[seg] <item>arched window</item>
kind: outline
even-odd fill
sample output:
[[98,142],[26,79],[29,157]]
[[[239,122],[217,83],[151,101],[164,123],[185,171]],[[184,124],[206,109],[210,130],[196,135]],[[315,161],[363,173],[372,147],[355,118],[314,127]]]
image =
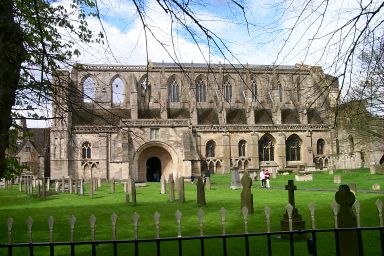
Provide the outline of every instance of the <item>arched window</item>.
[[353,153],[354,151],[354,141],[352,136],[350,134],[348,137],[348,147],[349,153]]
[[91,159],[91,144],[88,142],[84,142],[82,145],[82,159]]
[[318,155],[322,155],[324,154],[324,150],[325,142],[323,139],[319,139],[317,142],[317,153]]
[[125,98],[125,85],[123,81],[123,80],[118,77],[117,77],[113,80],[112,85],[112,103],[115,104],[120,104],[124,102]]
[[286,142],[286,160],[289,161],[300,161],[300,152],[301,142],[300,138],[296,135],[291,135]]
[[252,98],[252,102],[257,102],[257,101],[258,91],[257,93],[258,88],[257,84],[253,76],[251,79],[251,88]]
[[196,101],[199,102],[206,102],[206,99],[207,89],[206,85],[200,77],[196,82]]
[[177,82],[175,77],[173,77],[170,81],[168,85],[168,101],[171,102],[178,102],[180,101],[179,97],[180,93],[180,88]]
[[232,86],[230,81],[227,77],[227,79],[225,79],[224,86],[224,97],[225,101],[230,102],[231,102],[232,94]]
[[93,102],[95,99],[95,85],[96,85],[94,81],[91,77],[87,77],[84,81],[83,84],[83,101],[87,103]]
[[245,151],[246,149],[246,142],[245,140],[241,140],[238,145],[239,158],[240,157],[244,157],[246,153]]
[[215,157],[215,142],[211,140],[207,142],[206,147],[206,157]]
[[268,136],[263,136],[259,142],[259,155],[260,161],[274,161],[274,145],[271,137],[267,135]]
[[147,75],[143,76],[139,83],[140,91],[140,98],[142,103],[148,103],[150,102],[151,92],[151,84],[147,76],[145,76]]

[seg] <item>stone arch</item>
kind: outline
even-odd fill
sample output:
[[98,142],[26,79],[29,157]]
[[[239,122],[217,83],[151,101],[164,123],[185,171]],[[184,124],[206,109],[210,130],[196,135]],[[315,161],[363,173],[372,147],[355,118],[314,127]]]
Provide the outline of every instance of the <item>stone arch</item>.
[[206,147],[205,154],[206,158],[211,157],[215,157],[216,151],[215,153],[216,149],[216,142],[214,140],[210,140],[206,143]]
[[238,156],[241,157],[245,157],[246,155],[246,147],[247,143],[246,140],[243,139],[239,141],[238,146]]
[[272,115],[272,113],[270,109],[263,109],[255,111],[255,124],[273,124]]
[[323,155],[324,153],[325,147],[325,143],[324,139],[321,138],[317,140],[317,148],[316,146],[317,151],[316,151],[318,155]]
[[247,160],[245,160],[244,163],[244,170],[247,170],[249,165],[249,161]]
[[302,159],[301,156],[301,149],[302,141],[300,137],[296,134],[293,134],[289,136],[286,141],[286,160],[289,161],[299,161]]
[[111,93],[111,99],[112,105],[119,105],[124,103],[127,101],[126,92],[127,83],[126,82],[120,75],[121,74],[115,74],[110,81]]
[[232,101],[233,97],[233,91],[235,87],[235,80],[229,75],[225,75],[223,78],[223,89],[222,91],[223,97],[225,101],[230,103]]
[[300,124],[300,120],[299,115],[297,110],[289,109],[285,109],[281,111],[281,116],[282,124]]
[[212,161],[211,160],[208,166],[208,169],[209,173],[215,173],[215,163]]
[[195,80],[195,89],[196,93],[195,94],[196,98],[196,102],[207,102],[208,96],[208,89],[207,91],[208,86],[208,82],[207,77],[201,74],[197,76]]
[[172,74],[168,79],[167,81],[168,93],[168,102],[180,102],[181,94],[181,84],[182,84],[180,79],[176,74]]
[[274,137],[271,134],[267,133],[260,138],[259,143],[259,157],[260,161],[274,161],[275,151],[275,147],[276,141]]
[[181,173],[183,169],[183,167],[177,154],[173,148],[167,144],[163,142],[155,141],[157,142],[150,142],[146,143],[139,147],[135,154],[133,158],[133,170],[136,170],[136,173],[130,173],[130,175],[133,175],[136,180],[143,182],[147,181],[147,160],[152,157],[156,157],[160,159],[161,163],[161,170],[160,172],[161,176],[168,177],[172,172],[175,178],[182,175]]
[[220,160],[219,159],[216,163],[216,170],[215,168],[216,173],[223,173],[222,164]]
[[91,103],[95,101],[96,97],[96,89],[98,85],[97,83],[97,79],[91,74],[86,74],[81,80],[81,89],[83,102],[87,103]]

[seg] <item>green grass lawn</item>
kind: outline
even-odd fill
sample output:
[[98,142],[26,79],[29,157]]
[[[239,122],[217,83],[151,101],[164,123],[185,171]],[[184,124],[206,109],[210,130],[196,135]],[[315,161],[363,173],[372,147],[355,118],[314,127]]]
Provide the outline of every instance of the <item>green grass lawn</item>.
[[[7,243],[7,218],[12,217],[14,221],[13,242],[28,242],[28,237],[26,220],[30,215],[33,219],[33,241],[45,242],[49,240],[48,217],[52,215],[55,219],[54,241],[69,241],[69,217],[76,215],[75,241],[91,241],[89,218],[92,213],[96,216],[96,240],[106,240],[112,238],[111,217],[112,213],[118,214],[117,229],[117,239],[134,239],[132,215],[135,211],[140,215],[139,224],[139,238],[153,238],[155,234],[154,214],[157,210],[161,214],[160,227],[160,237],[177,237],[177,229],[175,213],[178,208],[182,213],[182,236],[200,235],[197,213],[199,209],[196,205],[196,185],[185,183],[186,203],[168,202],[168,195],[160,195],[160,183],[148,183],[147,187],[137,187],[137,203],[135,207],[125,203],[125,195],[122,185],[118,185],[116,194],[110,193],[110,185],[105,184],[95,193],[94,200],[88,197],[65,193],[51,195],[44,200],[18,192],[17,185],[7,190],[0,189],[0,243]],[[221,234],[220,208],[225,207],[228,213],[226,229],[227,233],[242,233],[244,229],[240,208],[240,190],[230,190],[230,175],[211,175],[212,189],[205,192],[207,205],[204,209],[204,233],[208,235]],[[314,182],[294,182],[298,189],[295,193],[296,206],[306,222],[306,227],[311,228],[308,203],[316,203],[316,228],[332,228],[334,224],[331,207],[338,185],[333,183],[333,176],[326,173],[314,174]],[[255,181],[252,188],[254,199],[255,213],[248,219],[248,232],[266,232],[264,207],[268,205],[272,209],[271,218],[271,231],[279,231],[281,218],[288,200],[287,191],[282,190],[289,179],[294,179],[294,175],[286,175],[271,180],[272,189],[261,189],[259,182]],[[376,199],[384,200],[384,195],[379,193],[358,192],[356,198],[361,202],[361,226],[378,226],[378,216],[375,204]],[[384,186],[384,175],[370,175],[368,169],[345,173],[339,170],[334,174],[341,175],[343,184],[356,183],[359,190],[369,190],[374,182]],[[365,255],[380,255],[379,232],[368,231],[363,233]],[[318,234],[318,255],[334,255],[334,234]],[[266,237],[250,238],[251,255],[266,255]],[[273,255],[289,255],[289,242],[273,236],[272,245]],[[228,255],[244,255],[244,238],[228,239]],[[205,240],[205,251],[207,255],[221,255],[221,240]],[[183,255],[198,255],[200,251],[199,241],[185,241],[183,245]],[[177,242],[163,242],[160,247],[163,255],[177,255]],[[140,255],[155,255],[155,244],[145,243],[139,245]],[[112,255],[112,245],[98,245],[96,255]],[[306,242],[295,242],[296,255],[307,255]],[[133,245],[118,245],[119,255],[130,255],[133,251]],[[76,255],[90,255],[90,245],[76,247]],[[69,247],[61,246],[55,248],[55,255],[69,255]],[[35,248],[36,255],[49,255],[49,248]],[[14,255],[27,255],[26,249],[15,249]],[[7,250],[1,249],[0,255],[5,255]],[[330,191],[317,191],[317,189],[322,189]]]

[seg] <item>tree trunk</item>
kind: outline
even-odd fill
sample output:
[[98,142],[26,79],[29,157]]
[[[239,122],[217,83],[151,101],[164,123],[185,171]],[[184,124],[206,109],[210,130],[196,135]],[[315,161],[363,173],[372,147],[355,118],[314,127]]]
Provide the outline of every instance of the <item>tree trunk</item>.
[[14,19],[14,1],[10,0],[2,0],[0,6],[0,177],[4,177],[5,171],[5,164],[6,150],[9,144],[9,129],[12,123],[11,110],[15,102],[15,94],[19,82],[21,65],[26,55],[23,43],[23,35],[19,26]]

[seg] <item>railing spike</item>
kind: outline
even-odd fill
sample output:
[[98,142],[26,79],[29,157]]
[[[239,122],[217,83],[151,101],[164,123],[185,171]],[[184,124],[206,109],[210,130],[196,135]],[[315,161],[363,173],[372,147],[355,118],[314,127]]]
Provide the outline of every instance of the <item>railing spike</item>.
[[89,219],[89,220],[91,227],[91,237],[93,243],[95,240],[95,231],[96,217],[92,214]]
[[112,232],[112,240],[116,240],[116,225],[118,217],[119,216],[115,213],[114,212],[111,216]]
[[315,210],[316,208],[314,203],[309,203],[308,206],[310,212],[311,218],[312,229],[315,229],[316,228],[315,223]]
[[8,236],[8,244],[12,244],[12,232],[13,224],[14,222],[12,218],[10,218],[12,217],[8,218],[7,222]]
[[247,234],[248,234],[248,208],[244,206],[242,209],[242,212],[244,224],[244,233]]
[[71,215],[71,217],[69,221],[70,223],[70,242],[73,242],[74,240],[74,229],[76,222],[76,217],[73,215]]
[[134,228],[134,239],[137,240],[138,240],[138,225],[139,217],[140,217],[138,213],[136,212],[135,211],[132,217]]
[[178,228],[178,237],[181,237],[181,220],[182,214],[180,210],[178,209],[175,214]]
[[29,216],[27,220],[28,231],[29,241],[31,244],[32,242],[32,230],[33,220],[31,216]]
[[200,236],[203,236],[204,234],[203,220],[204,216],[204,212],[201,207],[198,212],[199,225],[200,231]]
[[379,199],[377,199],[375,205],[376,203],[376,205],[378,211],[379,219],[379,223],[382,228],[383,224],[383,215],[382,217],[383,202]]
[[154,215],[155,224],[156,234],[156,238],[160,238],[160,216],[159,212],[156,211]]
[[334,224],[335,228],[338,228],[337,217],[339,209],[339,206],[336,201],[333,201],[333,203],[331,205],[333,211],[334,217]]
[[271,232],[270,223],[271,208],[269,206],[265,206],[264,209],[264,213],[266,218],[267,232]]
[[52,244],[53,240],[53,234],[54,220],[53,216],[49,216],[48,220],[49,230],[49,235],[50,241]]
[[287,215],[288,213],[289,223],[289,231],[293,231],[292,215],[294,207],[289,203],[288,203],[286,207]]
[[357,222],[357,227],[361,227],[360,218],[360,208],[361,206],[359,201],[357,200],[356,200],[353,206],[354,206],[356,214]]
[[220,211],[221,218],[222,230],[223,235],[227,234],[226,233],[226,217],[227,211],[223,206]]

